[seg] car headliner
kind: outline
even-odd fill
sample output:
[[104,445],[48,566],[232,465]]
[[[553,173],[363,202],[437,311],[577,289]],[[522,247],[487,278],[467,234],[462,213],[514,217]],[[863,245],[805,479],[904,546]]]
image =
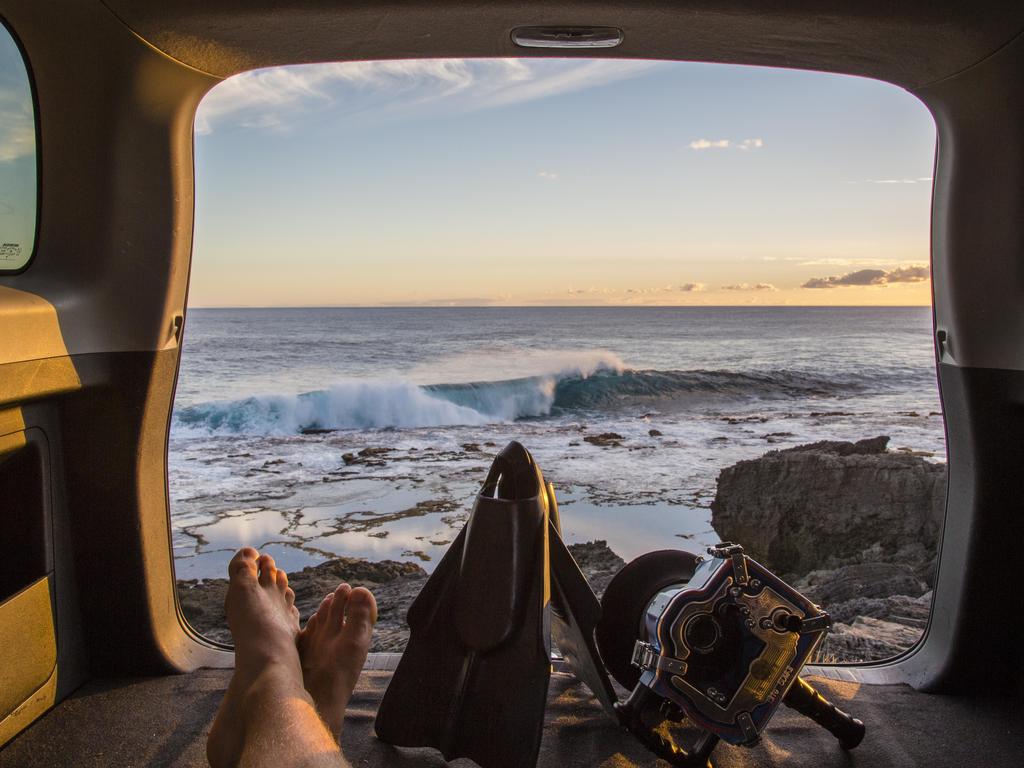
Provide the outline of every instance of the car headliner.
[[103,3],[140,37],[180,62],[220,78],[258,67],[339,60],[427,57],[499,57],[546,54],[517,47],[512,43],[509,30],[520,25],[604,25],[622,28],[625,41],[617,48],[603,51],[557,52],[562,55],[691,60],[814,69],[874,77],[916,89],[966,69],[1006,44],[1024,29],[1024,3],[995,0],[956,4],[935,3],[931,0],[860,0],[668,0],[609,2],[458,2],[430,0],[332,2],[324,0],[107,0]]

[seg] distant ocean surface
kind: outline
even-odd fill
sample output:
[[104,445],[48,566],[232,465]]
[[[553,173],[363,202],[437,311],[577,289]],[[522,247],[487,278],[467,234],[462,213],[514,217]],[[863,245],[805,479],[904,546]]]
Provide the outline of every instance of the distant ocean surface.
[[741,403],[764,400],[812,401],[877,394],[882,410],[899,401],[906,410],[937,407],[930,311],[925,308],[615,308],[246,309],[189,311],[176,405],[174,431],[287,434],[303,428],[369,429],[475,425],[519,419],[622,416],[636,410],[683,410],[731,400]]
[[[642,498],[705,510],[720,468],[775,448],[821,439],[859,439],[880,434],[892,436],[891,448],[922,452],[942,461],[945,453],[928,308],[613,308],[485,308],[193,309],[188,312],[171,436],[171,504],[189,508],[185,524],[196,525],[202,500],[213,493],[222,510],[240,476],[208,458],[232,445],[245,446],[242,455],[283,456],[293,467],[290,483],[313,482],[339,466],[338,440],[410,451],[454,449],[467,442],[521,440],[536,454],[544,471],[566,486],[581,486],[594,503],[636,504]],[[612,431],[623,436],[623,450],[605,449],[581,442],[580,436]]]

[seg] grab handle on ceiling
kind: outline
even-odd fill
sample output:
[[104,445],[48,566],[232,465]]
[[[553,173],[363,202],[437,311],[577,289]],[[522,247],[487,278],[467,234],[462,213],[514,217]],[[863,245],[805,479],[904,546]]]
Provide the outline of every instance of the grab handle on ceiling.
[[565,26],[555,27],[536,27],[528,26],[513,29],[511,35],[513,42],[520,47],[533,48],[577,49],[614,48],[623,42],[624,35],[622,30],[614,27]]

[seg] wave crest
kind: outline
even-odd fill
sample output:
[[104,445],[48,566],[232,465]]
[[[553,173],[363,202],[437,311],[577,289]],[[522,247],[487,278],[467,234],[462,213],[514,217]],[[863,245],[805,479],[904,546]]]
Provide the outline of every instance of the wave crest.
[[687,408],[714,400],[816,397],[834,395],[861,388],[855,384],[786,371],[768,372],[623,370],[602,361],[590,368],[573,368],[543,375],[495,381],[420,386],[406,381],[347,381],[323,390],[294,395],[254,396],[238,400],[204,403],[175,410],[173,426],[177,434],[294,434],[307,429],[361,429],[469,426],[564,414],[608,412],[632,407]]

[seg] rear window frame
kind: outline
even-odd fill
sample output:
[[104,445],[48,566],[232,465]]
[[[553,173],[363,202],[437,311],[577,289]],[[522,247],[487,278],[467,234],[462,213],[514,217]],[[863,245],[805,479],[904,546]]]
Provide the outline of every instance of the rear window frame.
[[22,265],[16,268],[0,268],[0,277],[15,276],[21,274],[31,267],[39,250],[42,210],[42,175],[40,113],[38,96],[35,78],[27,51],[20,38],[6,18],[0,14],[0,26],[9,36],[20,54],[24,67],[32,105],[35,145],[34,149],[36,190],[35,211],[32,248],[28,257]]

